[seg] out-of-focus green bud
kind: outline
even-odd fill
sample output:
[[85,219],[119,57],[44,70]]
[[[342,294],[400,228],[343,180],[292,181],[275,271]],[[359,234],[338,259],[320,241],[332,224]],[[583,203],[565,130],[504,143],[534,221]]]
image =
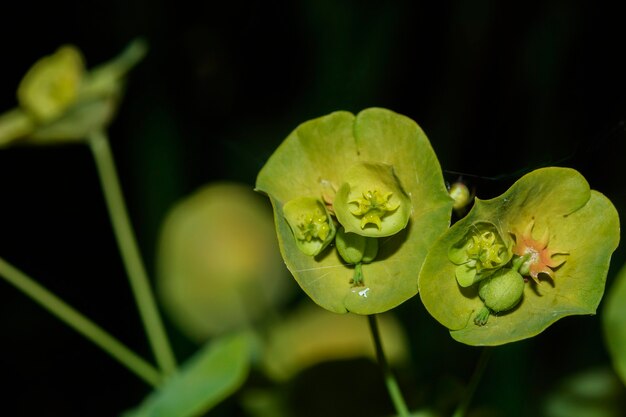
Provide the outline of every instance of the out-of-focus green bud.
[[137,39],[130,43],[121,54],[88,72],[84,70],[83,56],[74,46],[63,46],[54,54],[41,59],[27,72],[18,89],[19,106],[0,115],[0,147],[9,145],[18,140],[23,144],[53,144],[84,140],[97,131],[104,129],[110,123],[114,116],[123,93],[126,73],[144,57],[147,51],[147,45],[143,40]]
[[333,205],[336,216],[347,232],[372,237],[383,237],[395,234],[407,226],[411,213],[411,201],[404,191],[393,171],[393,167],[383,163],[361,162],[351,167],[344,176],[344,182],[340,187],[335,197]]
[[209,337],[243,327],[262,317],[286,296],[291,283],[287,278],[277,245],[271,214],[263,198],[244,185],[233,183],[215,183],[201,189],[175,206],[167,216],[160,235],[157,275],[159,293],[167,312],[184,333],[196,341],[203,341]]
[[453,208],[458,215],[461,215],[472,202],[473,198],[472,194],[466,185],[462,181],[457,181],[451,185],[448,192],[450,196],[454,201]]
[[288,201],[283,207],[283,213],[292,231],[298,247],[303,253],[310,256],[314,256],[320,253],[333,239],[335,235],[335,227],[331,218],[324,204],[321,200],[309,197],[301,197]]
[[41,58],[34,64],[21,81],[17,91],[18,100],[21,107],[39,122],[45,123],[54,120],[63,114],[76,100],[85,69],[83,57],[79,50],[70,44],[61,47],[52,55]]

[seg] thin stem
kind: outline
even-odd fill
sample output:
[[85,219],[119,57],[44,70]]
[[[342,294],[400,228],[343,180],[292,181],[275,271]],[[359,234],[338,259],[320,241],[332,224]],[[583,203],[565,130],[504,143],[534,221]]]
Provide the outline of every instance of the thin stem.
[[27,275],[0,257],[0,276],[69,326],[91,341],[146,382],[154,387],[158,386],[161,380],[161,375],[154,367],[128,348],[107,332]]
[[409,412],[396,379],[388,365],[384,352],[381,340],[377,322],[375,315],[369,315],[368,318],[371,332],[375,346],[377,359],[384,376],[385,383],[393,404],[396,410],[397,415],[401,417],[409,417]]
[[172,374],[176,369],[176,362],[157,308],[156,304],[131,226],[112,155],[107,136],[104,132],[98,131],[89,136],[89,142],[97,167],[117,242],[124,262],[134,296],[149,340],[158,365],[166,376]]
[[484,347],[482,351],[474,372],[467,387],[463,398],[454,413],[452,417],[464,417],[468,409],[477,387],[484,373],[492,353],[492,348]]

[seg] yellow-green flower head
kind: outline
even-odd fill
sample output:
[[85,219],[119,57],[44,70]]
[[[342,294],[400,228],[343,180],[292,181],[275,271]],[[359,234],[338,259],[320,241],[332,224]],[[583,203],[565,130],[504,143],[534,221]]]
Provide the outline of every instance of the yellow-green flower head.
[[375,225],[378,230],[382,230],[382,218],[387,215],[392,213],[399,207],[399,203],[396,205],[392,205],[389,201],[392,194],[391,192],[384,194],[381,193],[377,190],[370,190],[363,193],[361,197],[349,202],[350,204],[354,204],[356,205],[349,210],[354,215],[361,218],[360,227],[364,229],[370,224]]
[[122,53],[113,59],[87,71],[80,51],[75,46],[62,46],[54,54],[41,58],[29,69],[18,87],[17,94],[19,106],[0,115],[0,147],[7,146],[17,141],[26,144],[51,144],[72,142],[85,140],[92,134],[105,128],[112,121],[124,89],[126,73],[142,59],[148,49],[145,42],[139,39],[130,43]]
[[24,77],[19,85],[17,93],[19,104],[39,122],[49,122],[61,116],[76,100],[85,69],[84,61],[81,53],[76,47],[69,45],[60,47],[53,55],[44,57],[37,61]]
[[409,118],[385,109],[371,108],[356,114],[340,111],[300,124],[279,146],[258,174],[256,188],[269,196],[274,209],[274,218],[282,256],[288,268],[302,289],[320,306],[337,313],[375,314],[385,312],[417,294],[417,274],[428,250],[437,237],[448,228],[453,203],[447,192],[439,164],[426,136],[417,124]]
[[512,252],[511,248],[513,243],[510,239],[505,243],[500,233],[495,225],[489,222],[478,222],[471,225],[466,235],[449,249],[448,254],[449,259],[458,266],[455,271],[456,279],[460,286],[467,287],[487,277],[498,269],[506,264],[512,257]]
[[335,228],[333,222],[322,201],[319,199],[308,197],[300,197],[287,202],[283,207],[283,213],[293,233],[299,249],[305,254],[311,256],[317,255],[333,240],[335,233]]
[[403,189],[394,173],[393,167],[384,163],[366,162],[360,162],[348,169],[344,176],[344,182],[339,189],[335,197],[333,208],[338,220],[348,232],[370,237],[381,237],[393,235],[406,227],[410,218],[411,210],[411,201]]
[[468,214],[442,235],[432,247],[419,274],[419,288],[422,301],[431,315],[449,329],[453,338],[469,345],[498,345],[534,336],[562,317],[580,314],[594,314],[601,299],[611,256],[619,241],[619,219],[616,210],[606,197],[590,188],[583,176],[573,169],[551,167],[537,170],[522,177],[501,196],[488,200],[477,200]]

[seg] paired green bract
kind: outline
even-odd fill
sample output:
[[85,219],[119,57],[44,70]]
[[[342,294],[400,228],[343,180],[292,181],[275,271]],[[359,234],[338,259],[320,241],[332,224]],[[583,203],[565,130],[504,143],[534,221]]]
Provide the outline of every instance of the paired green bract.
[[[429,313],[450,330],[453,338],[469,345],[498,345],[534,336],[561,317],[578,314],[594,314],[602,296],[610,259],[619,242],[619,220],[616,210],[608,199],[598,192],[591,190],[585,179],[575,170],[564,168],[544,168],[525,175],[500,197],[485,201],[477,200],[471,211],[439,238],[427,256],[419,277],[420,296]],[[494,289],[486,287],[491,276],[498,277],[506,275],[512,288],[519,290],[518,274],[510,271],[518,271],[527,277],[521,300],[513,296],[511,300],[489,300],[494,306],[492,312],[501,311],[500,301],[508,301],[503,311],[484,321],[480,317]]]
[[[305,292],[318,304],[331,311],[373,314],[391,309],[417,293],[417,277],[425,256],[432,244],[449,226],[452,202],[446,191],[438,161],[426,136],[415,122],[406,117],[385,109],[370,108],[355,115],[342,111],[303,123],[292,132],[271,157],[258,175],[256,188],[269,196],[273,205],[276,228],[282,255],[289,269]],[[333,243],[336,232],[341,234],[343,260]],[[373,247],[366,239],[379,239]]]

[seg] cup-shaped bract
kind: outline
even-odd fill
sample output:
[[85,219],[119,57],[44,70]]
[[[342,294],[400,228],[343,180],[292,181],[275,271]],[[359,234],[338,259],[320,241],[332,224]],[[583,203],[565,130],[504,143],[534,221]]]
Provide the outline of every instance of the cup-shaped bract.
[[[498,345],[534,336],[562,317],[580,314],[594,314],[602,297],[611,256],[619,241],[619,218],[613,205],[606,197],[590,188],[583,176],[573,169],[551,167],[537,170],[525,175],[501,196],[490,200],[477,200],[471,211],[439,238],[428,255],[419,276],[420,297],[431,315],[449,329],[453,338],[469,345]],[[478,294],[479,284],[462,287],[454,276],[458,265],[450,259],[450,250],[479,224],[494,224],[502,234],[508,234],[515,242],[513,263],[525,261],[526,266],[520,268],[520,273],[527,274],[523,296],[517,305],[511,309],[491,316],[484,326],[477,325],[474,320],[484,310],[484,304]],[[538,271],[537,277],[529,276],[532,270]]]
[[394,173],[392,166],[381,163],[364,162],[356,164],[348,169],[344,175],[343,182],[336,194],[333,204],[333,208],[338,220],[344,227],[347,232],[369,237],[382,237],[394,235],[406,227],[411,213],[411,200],[405,193]]
[[[349,311],[361,314],[381,313],[398,305],[417,293],[417,277],[425,255],[434,241],[449,225],[452,201],[447,193],[438,161],[425,134],[415,122],[406,117],[385,109],[371,108],[354,115],[342,110],[301,124],[284,141],[269,159],[258,175],[256,188],[270,197],[274,210],[274,216],[279,243],[285,263],[303,290],[319,305],[331,311],[341,313]],[[294,199],[305,196],[320,198],[327,206],[331,214],[341,223],[336,204],[342,186],[347,183],[360,188],[356,197],[348,197],[347,210],[353,209],[358,212],[358,203],[350,203],[352,199],[357,200],[369,191],[382,194],[370,197],[385,199],[387,211],[379,217],[385,227],[385,217],[401,208],[396,198],[403,198],[402,204],[408,205],[408,218],[395,234],[380,239],[378,252],[373,262],[361,265],[364,279],[359,287],[353,285],[354,267],[343,261],[332,244],[315,256],[308,256],[300,250],[284,213],[285,204]],[[374,224],[367,224],[365,229],[372,230],[379,228]],[[358,213],[356,229],[362,230]],[[382,185],[392,185],[391,189],[383,189]]]
[[314,256],[320,253],[333,239],[335,235],[335,226],[323,202],[319,199],[308,197],[299,197],[288,202],[284,205],[283,210],[284,216],[292,230],[296,243],[301,251],[307,255]]

